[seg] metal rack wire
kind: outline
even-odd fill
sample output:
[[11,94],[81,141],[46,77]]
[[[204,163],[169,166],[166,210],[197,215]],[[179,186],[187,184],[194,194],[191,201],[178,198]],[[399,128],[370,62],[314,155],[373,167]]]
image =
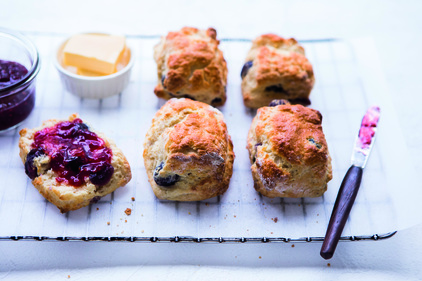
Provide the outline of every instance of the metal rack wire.
[[[245,148],[247,132],[255,111],[244,108],[240,91],[240,72],[244,57],[250,46],[250,39],[221,39],[221,46],[229,67],[227,104],[218,109],[224,113],[234,145],[236,157],[234,171],[229,190],[224,195],[199,202],[177,202],[157,200],[149,187],[141,155],[144,136],[156,111],[164,102],[156,98],[152,91],[156,83],[155,63],[151,54],[159,36],[129,36],[128,41],[136,60],[129,86],[121,95],[102,100],[90,100],[78,98],[64,91],[53,65],[54,50],[66,36],[61,34],[33,33],[32,37],[39,49],[42,59],[42,67],[37,83],[37,107],[23,126],[34,127],[51,118],[65,118],[76,111],[93,126],[115,140],[128,158],[132,168],[133,178],[129,184],[89,206],[63,215],[37,192],[25,175],[18,154],[18,129],[0,135],[0,177],[3,183],[0,190],[0,241],[10,240],[59,241],[95,241],[225,243],[322,242],[340,181],[349,165],[349,157],[355,133],[357,133],[361,116],[368,106],[370,100],[360,79],[353,47],[346,41],[331,39],[301,41],[314,68],[317,83],[311,95],[312,107],[319,110],[324,117],[323,125],[333,162],[334,179],[329,184],[327,192],[321,198],[283,199],[271,199],[263,197],[254,190],[250,172],[248,155]],[[394,235],[394,210],[388,193],[381,192],[385,184],[383,163],[379,149],[375,146],[360,192],[341,241],[383,240]],[[128,216],[123,213],[126,208],[132,208],[132,215]]]

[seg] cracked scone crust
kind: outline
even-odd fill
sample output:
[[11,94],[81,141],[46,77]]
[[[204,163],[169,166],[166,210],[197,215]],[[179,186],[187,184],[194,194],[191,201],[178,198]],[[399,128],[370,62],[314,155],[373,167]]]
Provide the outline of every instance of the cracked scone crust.
[[206,104],[183,98],[181,99],[171,99],[156,113],[145,139],[143,156],[146,170],[150,184],[157,198],[162,199],[181,201],[197,201],[223,194],[228,189],[233,167],[234,156],[232,142],[227,130],[222,113],[218,110]]
[[319,197],[327,190],[327,184],[332,178],[331,160],[321,125],[322,117],[318,111],[299,105],[280,105],[273,107],[263,107],[259,109],[256,116],[253,120],[248,135],[248,147],[255,190],[268,197]]
[[158,83],[153,92],[160,98],[169,99],[175,97],[179,98],[183,97],[202,102],[215,106],[219,106],[224,104],[226,100],[227,68],[222,51],[218,49],[219,42],[216,38],[216,31],[212,28],[205,30],[201,30],[190,27],[184,27],[180,31],[174,32],[169,32],[167,36],[161,38],[161,42],[154,47],[154,58],[157,64],[157,73]]
[[[85,183],[81,186],[77,187],[64,183],[60,183],[55,180],[58,174],[50,168],[50,156],[46,155],[34,158],[33,164],[37,171],[38,176],[33,179],[32,183],[45,198],[59,208],[62,213],[81,208],[99,200],[102,197],[112,192],[118,188],[125,185],[130,181],[132,176],[130,166],[122,152],[116,145],[102,134],[93,130],[89,127],[90,131],[95,133],[105,142],[105,146],[111,149],[112,153],[111,164],[114,170],[110,180],[107,184],[101,186],[97,186],[92,183],[89,178],[85,178]],[[20,149],[20,158],[25,166],[28,154],[32,150],[31,146],[34,141],[34,136],[36,132],[55,125],[63,120],[52,119],[45,121],[39,128],[29,129],[25,128],[20,131],[19,147]],[[79,117],[74,114],[69,117],[69,121],[72,121]]]
[[247,55],[244,68],[242,70],[242,80],[241,87],[245,106],[252,108],[257,108],[268,105],[273,99],[288,99],[291,103],[310,104],[309,96],[315,82],[312,65],[305,56],[304,50],[294,38],[286,39],[273,34],[266,34],[256,38],[253,42],[252,46]]

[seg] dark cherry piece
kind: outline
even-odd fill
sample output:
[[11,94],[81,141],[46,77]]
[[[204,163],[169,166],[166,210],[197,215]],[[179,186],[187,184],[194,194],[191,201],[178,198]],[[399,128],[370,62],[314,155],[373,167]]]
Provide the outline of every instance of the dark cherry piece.
[[274,107],[280,105],[284,105],[289,104],[291,103],[286,100],[282,99],[278,99],[276,100],[272,100],[269,105],[270,107]]
[[[111,164],[107,163],[102,163],[102,165],[97,165],[99,166],[94,167],[94,169],[89,171],[91,172],[89,176],[91,182],[96,185],[101,186],[106,185],[110,180],[114,172],[114,168]],[[88,170],[92,167],[88,166]],[[86,168],[82,167],[82,170]]]
[[165,187],[171,186],[173,185],[180,180],[180,176],[176,174],[170,175],[166,177],[161,177],[160,178],[159,173],[163,168],[164,166],[164,162],[161,162],[155,169],[153,177],[154,177],[154,181],[155,181],[157,185]]
[[111,164],[112,153],[111,149],[105,146],[105,142],[94,133],[89,130],[87,125],[83,123],[81,119],[78,118],[72,121],[64,121],[59,123],[52,127],[46,128],[35,133],[32,147],[35,149],[43,149],[50,157],[50,165],[53,171],[57,173],[56,181],[60,183],[64,182],[76,187],[85,184],[85,178],[88,177],[93,184],[100,186],[107,184],[110,180],[114,172],[114,169]]
[[77,126],[79,130],[89,130],[89,127],[84,123],[78,123]]
[[307,98],[298,98],[296,99],[292,99],[284,100],[286,99],[273,100],[269,105],[270,107],[273,106],[289,104],[294,104],[292,105],[299,104],[305,106],[307,106],[311,104],[310,100]]
[[311,103],[310,99],[306,98],[299,98],[295,99],[289,99],[289,102],[292,104],[299,104],[305,106],[309,106]]
[[316,142],[313,138],[309,138],[308,141],[312,144],[314,145],[319,149],[323,148],[322,147],[322,145]]
[[253,61],[249,61],[245,63],[242,68],[241,73],[241,78],[243,79],[247,74],[249,70],[253,65]]
[[222,99],[220,98],[214,98],[211,103],[213,105],[214,104],[218,104],[222,102]]
[[36,158],[45,154],[44,150],[41,148],[36,148],[34,149],[33,149],[28,153],[25,164],[25,172],[31,180],[35,179],[38,176],[37,169],[34,165],[34,158]]
[[101,198],[101,196],[97,196],[93,197],[90,201],[90,203],[97,203]]
[[164,88],[165,88],[164,83],[164,81],[166,77],[165,75],[162,75],[161,79],[161,83]]
[[181,98],[188,98],[194,101],[196,100],[195,98],[191,96],[186,94],[182,95],[179,95],[179,92],[178,95],[172,94],[174,93],[170,93],[168,94],[172,97]]
[[265,91],[270,91],[278,93],[283,93],[287,95],[289,95],[283,88],[281,84],[276,84],[278,85],[272,85],[265,88]]
[[258,144],[257,142],[254,146],[255,150],[255,155],[252,160],[254,164],[256,161],[256,153],[258,146],[262,146],[262,144],[260,141]]
[[181,98],[186,98],[190,99],[194,101],[196,101],[196,99],[195,98],[191,96],[186,94],[187,95],[182,95],[178,97]]

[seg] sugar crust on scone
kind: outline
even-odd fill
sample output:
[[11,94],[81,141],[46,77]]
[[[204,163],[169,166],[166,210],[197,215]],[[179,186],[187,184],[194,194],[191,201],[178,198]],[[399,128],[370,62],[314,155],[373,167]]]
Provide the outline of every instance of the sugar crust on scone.
[[[59,208],[62,213],[88,206],[93,201],[97,201],[102,197],[112,192],[118,188],[125,185],[130,181],[132,176],[130,166],[126,158],[120,149],[112,141],[108,139],[101,133],[95,131],[90,127],[90,131],[95,132],[100,138],[104,140],[106,146],[112,150],[112,155],[111,164],[114,168],[114,172],[109,182],[105,185],[99,187],[90,182],[89,178],[85,178],[85,184],[79,187],[75,187],[64,183],[59,183],[56,181],[57,173],[48,167],[50,161],[48,156],[44,156],[34,159],[34,164],[38,171],[38,176],[32,180],[33,184],[44,197]],[[36,132],[48,127],[54,126],[63,120],[52,119],[43,122],[42,126],[32,129],[23,128],[20,132],[20,137],[19,141],[20,155],[21,159],[24,165],[28,154],[31,150],[31,146],[34,141],[34,136]],[[69,118],[69,122],[79,118],[77,114],[72,114]]]
[[327,190],[327,184],[332,178],[331,159],[321,124],[322,117],[319,111],[299,105],[280,105],[273,107],[261,107],[252,122],[248,135],[247,148],[249,152],[255,190],[268,197],[319,197]]
[[312,65],[305,56],[305,51],[294,38],[285,39],[274,34],[266,34],[258,37],[253,41],[252,46],[247,55],[245,62],[252,61],[252,65],[247,72],[246,76],[242,80],[241,87],[245,106],[252,108],[257,108],[268,105],[273,99],[287,99],[293,102],[301,103],[301,101],[308,101],[309,96],[315,81]]
[[[227,130],[222,113],[218,110],[204,103],[193,101],[189,99],[182,98],[180,99],[171,99],[158,111],[153,119],[152,124],[146,136],[143,155],[147,174],[152,188],[157,198],[162,199],[181,201],[193,201],[207,199],[224,193],[228,189],[233,167],[234,155],[232,142]],[[159,186],[154,179],[154,171],[160,179],[172,179],[177,181],[169,186]]]
[[154,92],[159,98],[169,99],[175,97],[184,97],[203,102],[216,106],[223,105],[226,100],[227,68],[222,51],[218,49],[219,42],[216,38],[216,30],[212,28],[205,30],[201,30],[191,27],[184,27],[180,31],[170,32],[164,37],[162,37],[160,43],[155,46],[154,51],[154,58],[157,64],[157,76],[158,82]]

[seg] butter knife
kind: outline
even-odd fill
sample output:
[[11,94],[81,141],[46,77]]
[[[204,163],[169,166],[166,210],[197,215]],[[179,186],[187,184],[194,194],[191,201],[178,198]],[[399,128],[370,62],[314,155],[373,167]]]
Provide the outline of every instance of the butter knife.
[[355,142],[351,160],[352,165],[347,172],[341,184],[330,219],[325,237],[320,253],[321,257],[325,259],[329,259],[333,256],[340,237],[345,225],[358,192],[362,178],[363,170],[365,166],[374,142],[376,132],[380,114],[380,108],[376,106],[372,106],[367,111],[362,120],[360,130]]

